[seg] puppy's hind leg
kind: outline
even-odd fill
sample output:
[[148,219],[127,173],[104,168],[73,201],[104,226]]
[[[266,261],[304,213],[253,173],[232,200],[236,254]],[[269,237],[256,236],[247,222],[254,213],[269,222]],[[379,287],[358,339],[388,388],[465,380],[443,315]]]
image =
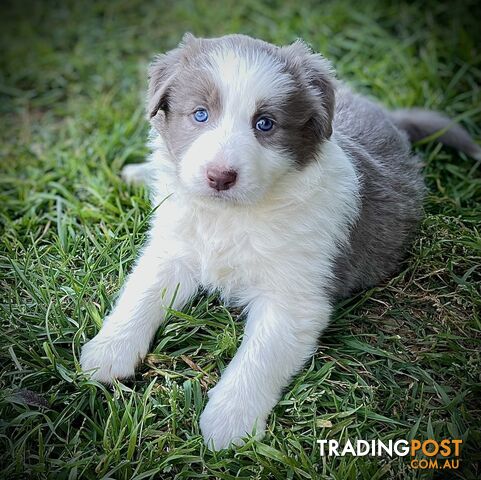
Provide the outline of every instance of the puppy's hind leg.
[[146,162],[147,163],[133,164],[129,164],[124,166],[121,172],[121,178],[128,184],[137,185],[148,184],[151,179],[152,175],[152,167],[150,163]]

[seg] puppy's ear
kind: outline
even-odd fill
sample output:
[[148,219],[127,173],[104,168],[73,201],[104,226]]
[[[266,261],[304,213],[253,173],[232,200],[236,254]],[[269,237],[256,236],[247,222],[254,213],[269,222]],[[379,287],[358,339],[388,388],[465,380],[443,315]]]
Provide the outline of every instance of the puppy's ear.
[[148,73],[149,80],[147,98],[147,108],[148,118],[153,119],[161,109],[165,114],[168,110],[168,99],[169,89],[178,71],[184,60],[184,48],[197,40],[191,33],[185,33],[178,47],[164,54],[157,55],[149,66]]
[[328,139],[332,133],[332,120],[334,112],[335,98],[335,89],[334,85],[335,77],[334,71],[329,61],[320,54],[312,52],[311,48],[307,44],[301,40],[297,40],[289,46],[281,47],[280,51],[285,60],[288,67],[292,69],[298,78],[305,83],[308,89],[312,92],[317,108],[317,115],[311,119],[311,125],[323,139]]

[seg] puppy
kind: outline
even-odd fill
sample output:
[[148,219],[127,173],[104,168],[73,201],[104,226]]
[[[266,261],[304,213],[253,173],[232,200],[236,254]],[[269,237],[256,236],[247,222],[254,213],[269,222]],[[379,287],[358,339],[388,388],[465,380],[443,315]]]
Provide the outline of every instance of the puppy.
[[153,216],[149,238],[100,332],[82,349],[81,364],[84,371],[93,371],[92,377],[105,383],[131,376],[148,351],[150,342],[170,307],[178,310],[202,288],[218,293],[227,304],[244,307],[246,322],[242,344],[216,386],[208,393],[209,399],[199,422],[209,448],[222,449],[254,432],[261,439],[268,415],[291,379],[316,349],[318,337],[328,323],[334,301],[384,280],[396,272],[406,246],[421,216],[424,187],[418,159],[411,154],[409,139],[416,140],[440,130],[440,140],[481,160],[481,150],[464,131],[439,114],[420,110],[390,112],[335,81],[330,63],[300,41],[282,48],[240,34],[214,39],[199,39],[187,33],[178,48],[157,57],[149,69],[148,112],[151,123],[151,158],[147,164],[126,167],[123,174],[128,181],[148,181],[153,191],[153,205],[159,205]]

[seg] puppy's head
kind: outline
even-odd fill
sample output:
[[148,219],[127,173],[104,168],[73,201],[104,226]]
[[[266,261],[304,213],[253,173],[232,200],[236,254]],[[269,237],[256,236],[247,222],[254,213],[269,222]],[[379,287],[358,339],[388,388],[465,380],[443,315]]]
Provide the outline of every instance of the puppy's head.
[[321,55],[313,54],[305,44],[299,41],[287,47],[277,47],[262,41],[239,35],[232,35],[215,39],[202,39],[186,34],[178,48],[156,58],[149,70],[148,113],[152,123],[162,137],[171,159],[175,163],[179,182],[189,193],[198,197],[249,204],[261,201],[280,179],[291,172],[301,168],[314,159],[321,143],[330,137],[334,102],[334,92],[330,65]]

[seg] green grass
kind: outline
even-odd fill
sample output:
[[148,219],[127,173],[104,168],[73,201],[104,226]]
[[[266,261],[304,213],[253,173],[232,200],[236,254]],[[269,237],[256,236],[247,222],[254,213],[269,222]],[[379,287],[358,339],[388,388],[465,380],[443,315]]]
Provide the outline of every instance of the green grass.
[[123,164],[144,159],[147,124],[142,111],[147,62],[154,53],[174,47],[185,30],[208,36],[238,31],[283,44],[301,36],[333,61],[340,75],[364,93],[374,96],[390,107],[418,105],[441,110],[460,118],[479,143],[481,136],[481,40],[478,2],[351,2],[340,0],[327,2],[229,1],[221,3],[185,1],[173,2],[16,2],[2,8],[0,31],[0,140],[1,162],[0,214],[1,220],[0,271],[1,318],[0,429],[1,478],[129,478],[378,479],[431,478],[433,473],[411,471],[406,458],[320,458],[316,439],[463,438],[462,468],[446,478],[479,478],[481,457],[481,317],[481,180],[479,163],[433,144],[419,146],[429,188],[425,219],[402,272],[389,282],[341,304],[313,359],[291,384],[270,417],[265,441],[214,454],[204,449],[197,422],[209,389],[234,353],[242,334],[242,323],[214,298],[200,297],[159,330],[151,353],[133,381],[109,389],[81,375],[78,362],[80,347],[96,333],[144,238],[151,209],[145,189],[126,187],[117,176]]

